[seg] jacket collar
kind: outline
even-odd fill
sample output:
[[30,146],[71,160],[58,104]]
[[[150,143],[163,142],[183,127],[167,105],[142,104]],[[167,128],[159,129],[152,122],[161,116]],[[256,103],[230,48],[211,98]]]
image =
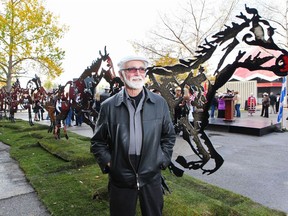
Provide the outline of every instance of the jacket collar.
[[[127,94],[125,88],[123,88],[120,92],[115,95],[116,99],[116,104],[114,105],[119,106],[121,105],[121,103],[125,103],[125,99],[126,95],[124,94]],[[153,93],[145,87],[143,87],[143,89],[145,93],[146,99],[145,97],[145,102],[148,101],[152,101],[150,102],[154,103],[156,102],[156,98],[154,93]]]

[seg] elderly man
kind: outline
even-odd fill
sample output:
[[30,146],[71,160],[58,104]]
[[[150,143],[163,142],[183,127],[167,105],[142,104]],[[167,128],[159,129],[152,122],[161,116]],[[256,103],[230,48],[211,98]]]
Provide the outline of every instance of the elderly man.
[[163,201],[163,192],[161,186],[161,169],[165,169],[169,165],[176,138],[167,103],[160,95],[153,93],[144,87],[145,79],[145,72],[148,62],[145,58],[136,56],[130,56],[121,60],[119,64],[119,74],[125,86],[120,92],[106,100],[102,103],[94,134],[91,140],[91,151],[95,156],[104,174],[109,172],[110,216],[120,215],[118,216],[135,216],[137,199],[139,198],[142,215],[149,215],[153,216],[162,215]]

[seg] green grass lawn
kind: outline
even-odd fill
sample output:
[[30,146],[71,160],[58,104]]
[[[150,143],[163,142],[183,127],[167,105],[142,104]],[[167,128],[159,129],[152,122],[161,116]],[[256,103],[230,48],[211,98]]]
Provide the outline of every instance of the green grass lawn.
[[[85,216],[96,215],[102,216],[109,215],[109,210],[107,186],[107,175],[103,175],[98,167],[93,156],[90,152],[90,139],[73,133],[69,133],[69,139],[55,140],[52,134],[47,132],[49,127],[43,125],[37,124],[31,127],[27,122],[17,119],[16,123],[12,123],[6,120],[0,120],[0,141],[12,147],[10,153],[12,157],[18,161],[28,180],[36,191],[39,197],[52,215],[59,216],[69,215],[70,216],[77,216],[81,215]],[[226,190],[208,184],[186,175],[180,178],[174,176],[168,171],[163,172],[172,193],[164,195],[165,203],[163,213],[164,216],[188,216],[201,215],[205,216],[216,215],[222,216],[229,215],[234,216],[238,215],[253,216],[287,215],[285,213],[268,208],[254,202],[250,199]]]

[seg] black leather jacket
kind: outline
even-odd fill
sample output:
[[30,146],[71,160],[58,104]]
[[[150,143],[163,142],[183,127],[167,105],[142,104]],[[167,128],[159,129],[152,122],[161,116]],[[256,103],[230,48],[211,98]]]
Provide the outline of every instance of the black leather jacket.
[[[141,157],[137,174],[133,168],[128,155],[129,149],[129,113],[124,95],[126,94],[124,89],[117,94],[109,98],[102,103],[94,134],[91,140],[91,151],[95,156],[100,167],[103,173],[109,172],[110,180],[114,184],[120,187],[131,187],[142,186],[155,180],[160,179],[161,173],[161,169],[165,169],[170,164],[174,144],[176,138],[174,128],[172,123],[168,106],[164,98],[144,88],[145,94],[145,99],[143,104],[143,108],[141,112],[142,118],[143,137]],[[109,169],[106,168],[109,161],[111,165]]]

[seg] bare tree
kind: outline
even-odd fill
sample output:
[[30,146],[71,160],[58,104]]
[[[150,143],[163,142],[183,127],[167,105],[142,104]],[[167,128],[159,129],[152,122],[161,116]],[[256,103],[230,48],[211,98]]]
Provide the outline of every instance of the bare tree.
[[282,3],[280,4],[275,4],[275,0],[268,0],[266,1],[258,1],[259,5],[259,9],[263,10],[263,18],[267,19],[276,28],[275,33],[278,35],[276,43],[286,49],[288,48],[288,0],[280,2]]
[[182,5],[179,5],[179,8],[172,12],[160,15],[161,24],[150,31],[149,36],[151,36],[144,41],[133,41],[132,43],[135,49],[144,53],[151,58],[155,60],[168,55],[174,58],[188,58],[194,55],[199,45],[209,36],[223,28],[225,24],[230,18],[235,7],[238,3],[239,0],[222,1],[216,5],[214,0],[189,0]]

